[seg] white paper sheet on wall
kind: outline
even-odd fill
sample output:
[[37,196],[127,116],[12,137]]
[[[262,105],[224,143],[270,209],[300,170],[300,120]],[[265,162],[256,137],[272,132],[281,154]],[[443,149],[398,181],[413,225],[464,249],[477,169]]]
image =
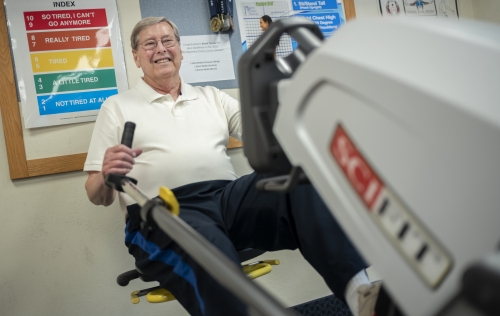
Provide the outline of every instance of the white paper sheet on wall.
[[220,80],[231,80],[235,79],[229,35],[225,34],[215,34],[211,35],[181,36],[181,46],[183,54],[183,58],[182,65],[180,69],[180,74],[185,82],[190,83],[219,81]]

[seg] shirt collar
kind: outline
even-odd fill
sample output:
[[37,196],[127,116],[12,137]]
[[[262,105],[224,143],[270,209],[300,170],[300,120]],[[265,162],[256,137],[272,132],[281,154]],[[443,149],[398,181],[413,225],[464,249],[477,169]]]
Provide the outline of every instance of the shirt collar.
[[[164,97],[164,95],[157,92],[141,78],[139,78],[135,88],[136,88],[141,95],[145,98],[148,103],[151,103],[159,98]],[[194,88],[190,85],[184,82],[181,76],[181,93],[179,97],[185,100],[192,100],[197,98],[196,92]]]
[[193,100],[197,98],[198,97],[195,89],[189,84],[184,81],[181,76],[181,88],[182,96],[184,100]]

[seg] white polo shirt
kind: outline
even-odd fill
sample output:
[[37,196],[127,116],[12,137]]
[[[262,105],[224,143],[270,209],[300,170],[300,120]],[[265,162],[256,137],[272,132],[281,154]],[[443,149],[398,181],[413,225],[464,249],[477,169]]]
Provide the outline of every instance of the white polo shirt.
[[[229,158],[226,153],[226,146],[230,135],[241,140],[241,123],[239,102],[223,92],[213,87],[194,87],[181,81],[181,94],[175,102],[169,94],[165,95],[159,94],[140,78],[135,88],[110,97],[103,103],[96,121],[86,161],[84,167],[84,171],[101,171],[103,159],[106,149],[120,143],[125,122],[130,121],[136,123],[135,133],[132,148],[142,148],[143,153],[135,159],[135,164],[128,176],[138,180],[138,187],[150,198],[157,196],[161,185],[172,188],[195,182],[210,180],[233,180],[237,178]],[[120,193],[119,197],[122,211],[126,212],[126,206],[136,202],[126,194]]]

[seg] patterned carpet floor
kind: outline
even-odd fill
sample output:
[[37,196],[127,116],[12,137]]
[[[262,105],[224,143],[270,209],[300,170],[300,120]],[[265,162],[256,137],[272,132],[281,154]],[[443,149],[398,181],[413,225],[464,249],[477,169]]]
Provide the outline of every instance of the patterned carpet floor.
[[294,310],[298,313],[303,316],[352,316],[352,315],[347,306],[341,301],[333,295],[328,296],[311,301],[298,305],[289,308]]

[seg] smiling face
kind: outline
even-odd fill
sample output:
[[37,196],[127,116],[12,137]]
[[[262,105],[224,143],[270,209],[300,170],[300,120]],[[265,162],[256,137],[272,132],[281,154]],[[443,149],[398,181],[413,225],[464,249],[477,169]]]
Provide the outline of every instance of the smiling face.
[[[134,60],[137,66],[143,70],[144,74],[144,81],[153,86],[159,86],[163,85],[165,80],[176,79],[179,77],[179,71],[183,57],[180,45],[175,39],[174,31],[168,23],[162,22],[144,29],[139,34],[139,44],[137,50],[133,50]],[[142,45],[149,40],[157,41],[157,47],[151,50],[146,50]],[[162,45],[161,40],[170,39],[177,43],[172,47],[166,48]]]
[[260,27],[262,31],[268,30],[266,29],[269,27],[269,23],[264,21],[261,17],[260,22]]

